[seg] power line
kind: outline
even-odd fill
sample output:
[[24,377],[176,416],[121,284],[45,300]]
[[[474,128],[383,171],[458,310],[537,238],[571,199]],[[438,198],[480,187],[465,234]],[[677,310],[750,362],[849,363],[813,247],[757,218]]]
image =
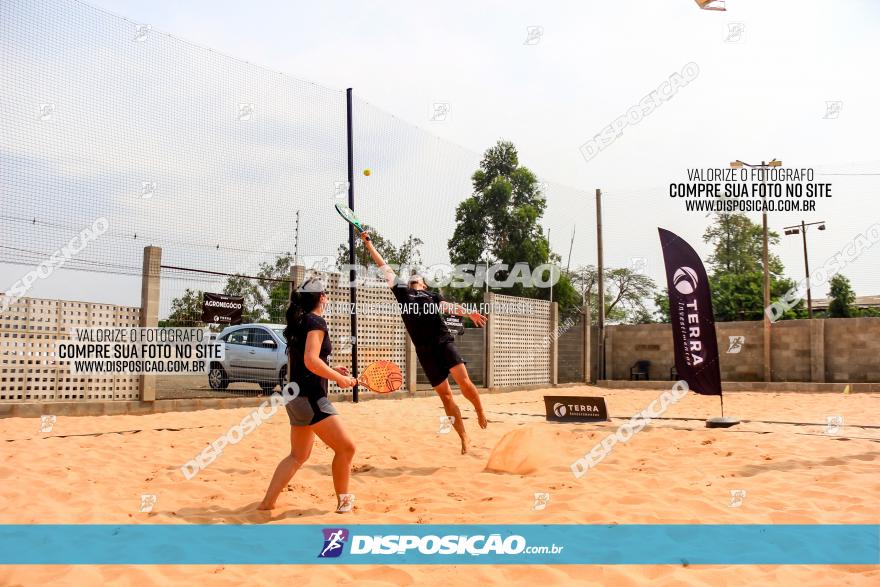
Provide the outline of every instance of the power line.
[[[289,250],[283,252],[277,251],[257,250],[223,246],[218,243],[213,244],[184,241],[164,240],[148,236],[140,235],[135,231],[128,233],[107,231],[100,236],[128,240],[140,240],[146,242],[159,242],[165,246],[169,245],[206,248],[231,252],[262,254],[279,256],[289,254]],[[84,227],[30,218],[0,215],[0,220],[4,220],[61,229],[76,233],[81,233]]]
[[293,283],[293,281],[288,279],[281,279],[265,277],[260,277],[229,273],[181,267],[166,265],[160,265],[161,268],[189,272],[221,276],[238,277],[262,281],[268,281],[282,283]]

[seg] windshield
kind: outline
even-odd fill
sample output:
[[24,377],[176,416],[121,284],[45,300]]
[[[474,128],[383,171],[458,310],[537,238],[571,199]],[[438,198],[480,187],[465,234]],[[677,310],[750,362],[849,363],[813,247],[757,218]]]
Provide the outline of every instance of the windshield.
[[272,329],[275,334],[283,341],[286,342],[286,340],[283,333],[284,329],[280,329]]

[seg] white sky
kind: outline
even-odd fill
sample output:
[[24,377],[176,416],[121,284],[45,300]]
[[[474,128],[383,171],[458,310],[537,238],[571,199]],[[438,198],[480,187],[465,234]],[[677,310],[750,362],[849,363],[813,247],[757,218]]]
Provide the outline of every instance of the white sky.
[[[649,272],[662,288],[662,263],[656,225],[678,232],[705,255],[700,237],[708,222],[701,214],[687,213],[666,195],[667,183],[684,179],[687,167],[723,167],[736,158],[751,162],[777,157],[791,167],[814,167],[823,172],[880,172],[880,118],[876,58],[880,51],[878,2],[727,0],[727,12],[700,11],[692,0],[541,2],[317,2],[313,3],[273,2],[92,0],[92,4],[192,42],[303,79],[334,88],[353,87],[359,97],[442,138],[479,153],[503,136],[517,144],[522,162],[543,177],[580,190],[549,190],[547,224],[553,228],[554,249],[566,258],[571,227],[578,226],[572,264],[595,263],[594,188],[605,190],[606,265],[627,265],[633,257],[646,257]],[[815,268],[873,222],[880,221],[879,175],[825,177],[834,184],[833,199],[818,202],[816,214],[771,214],[771,227],[777,230],[803,220],[827,220],[828,231],[810,233],[810,265]],[[577,148],[691,60],[700,66],[700,76],[588,163]],[[880,294],[880,249],[877,245],[844,270],[859,295]],[[801,238],[784,237],[779,253],[791,278],[803,277]],[[445,122],[428,120],[434,102],[449,102],[451,113]],[[823,119],[830,99],[844,102],[838,119]],[[538,43],[525,44],[528,26],[544,27]],[[743,23],[741,41],[728,42],[730,23]]]

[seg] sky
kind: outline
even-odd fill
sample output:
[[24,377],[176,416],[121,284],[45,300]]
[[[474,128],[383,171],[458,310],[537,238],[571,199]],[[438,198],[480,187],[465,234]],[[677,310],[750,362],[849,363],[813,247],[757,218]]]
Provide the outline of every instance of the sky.
[[[449,143],[448,151],[461,150],[459,166],[466,166],[500,137],[515,142],[522,162],[547,182],[548,209],[544,221],[555,250],[568,262],[569,240],[574,230],[571,265],[595,264],[595,189],[603,190],[606,265],[625,266],[640,258],[646,270],[662,287],[663,275],[656,226],[673,230],[691,243],[705,257],[710,249],[700,239],[710,220],[668,197],[668,183],[685,180],[687,168],[725,167],[735,158],[754,163],[775,158],[788,167],[816,169],[817,180],[833,183],[833,198],[818,202],[815,213],[771,213],[769,226],[780,233],[790,224],[826,220],[828,230],[809,232],[810,263],[816,268],[880,218],[880,155],[878,151],[880,84],[875,76],[880,6],[875,2],[727,0],[727,12],[700,11],[692,0],[544,2],[322,2],[316,3],[270,2],[93,0],[90,4],[190,42],[334,91],[352,87],[360,101]],[[690,62],[699,66],[697,77],[588,161],[579,148]],[[880,295],[880,248],[870,248],[844,270],[859,295]],[[803,252],[800,237],[782,237],[776,251],[791,278],[803,278]],[[61,274],[35,286],[34,294],[51,295],[68,285]],[[108,286],[108,301],[130,303],[134,289],[119,290]],[[436,103],[448,104],[448,114],[439,121],[434,114]],[[447,208],[441,226],[447,233],[453,221]],[[429,256],[439,259],[445,236]],[[839,110],[829,111],[827,102],[837,102]],[[366,195],[381,201],[379,192]]]

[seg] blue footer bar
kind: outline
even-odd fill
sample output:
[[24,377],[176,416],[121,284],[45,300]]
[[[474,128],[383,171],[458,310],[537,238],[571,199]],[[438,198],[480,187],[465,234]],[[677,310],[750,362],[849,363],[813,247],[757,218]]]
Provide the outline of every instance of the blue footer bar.
[[880,525],[376,525],[336,526],[278,524],[274,525],[0,525],[0,564],[494,564],[735,564],[880,564]]

